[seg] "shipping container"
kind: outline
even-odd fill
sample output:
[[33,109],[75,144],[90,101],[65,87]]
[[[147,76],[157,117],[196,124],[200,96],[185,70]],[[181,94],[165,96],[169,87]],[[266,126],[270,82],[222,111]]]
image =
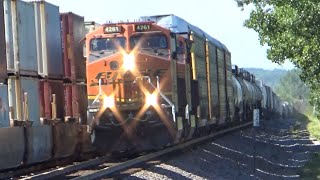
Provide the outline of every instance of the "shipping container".
[[[50,80],[46,79],[48,80],[41,80],[39,85],[40,89],[40,96],[41,112],[40,114],[41,118],[46,119],[57,119],[64,120],[64,93],[63,84],[62,80]],[[53,114],[54,110],[55,111],[57,112]]]
[[37,61],[36,38],[36,34],[34,14],[34,9],[33,5],[23,1],[17,0],[4,0],[4,5],[5,15],[4,13],[5,21],[5,26],[6,48],[7,68],[9,73],[19,74],[24,75],[37,76],[38,66]]
[[61,79],[63,75],[62,47],[61,42],[61,31],[60,18],[59,7],[51,4],[44,1],[40,1],[36,2],[32,2],[34,6],[35,11],[34,12],[36,35],[37,33],[36,40],[38,69],[39,75],[50,78]]
[[28,120],[33,122],[33,126],[37,126],[40,125],[40,109],[39,86],[39,80],[35,78],[25,77],[20,77],[12,76],[8,78],[9,107],[13,109],[13,117],[11,118],[18,120]]
[[83,55],[83,49],[81,41],[86,35],[85,31],[84,18],[70,12],[71,13],[64,13],[60,15],[61,24],[62,44],[63,54],[64,74],[64,78],[69,79],[73,81],[80,81],[84,82],[86,79],[86,66],[85,59]]
[[77,83],[73,84],[65,84],[64,87],[64,92],[65,98],[64,96],[65,102],[65,109],[66,117],[76,118],[80,123],[81,124],[86,124],[87,122],[87,108],[88,104],[87,97],[87,89],[86,84],[82,83]]
[[65,108],[64,106],[65,117],[73,117],[73,113],[72,109],[73,111],[72,104],[72,84],[64,84],[64,99],[65,103],[64,101]]
[[7,69],[6,52],[6,48],[5,31],[5,27],[4,14],[4,10],[3,1],[0,1],[0,83],[4,83],[6,81],[7,75]]
[[0,84],[0,128],[6,127],[10,127],[9,112],[8,94],[8,86],[3,84]]
[[9,128],[0,128],[0,150],[1,148],[0,155],[0,160],[1,158],[0,165],[0,170],[8,169],[17,167],[21,165],[24,159],[25,151],[25,141],[24,128],[22,127],[11,127]]

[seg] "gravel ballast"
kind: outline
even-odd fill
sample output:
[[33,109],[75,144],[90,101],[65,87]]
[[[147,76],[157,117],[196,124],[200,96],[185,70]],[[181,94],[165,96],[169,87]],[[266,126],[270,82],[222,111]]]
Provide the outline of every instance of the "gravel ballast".
[[253,139],[254,130],[251,128],[229,134],[215,139],[194,149],[190,149],[173,156],[164,161],[151,165],[147,169],[139,171],[124,178],[127,179],[299,179],[299,171],[307,161],[311,159],[311,154],[315,152],[320,152],[320,146],[318,142],[311,138],[306,130],[302,128],[293,132],[290,130],[295,123],[294,119],[278,119],[276,120],[261,121],[261,127],[256,132],[256,140]]

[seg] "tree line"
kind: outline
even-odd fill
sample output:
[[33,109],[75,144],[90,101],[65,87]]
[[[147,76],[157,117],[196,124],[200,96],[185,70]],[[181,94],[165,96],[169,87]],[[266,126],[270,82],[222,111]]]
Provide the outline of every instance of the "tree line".
[[[310,102],[317,107],[320,107],[320,52],[320,1],[316,0],[235,0],[241,8],[254,7],[251,11],[250,16],[244,23],[245,26],[258,32],[260,44],[268,46],[267,53],[268,59],[276,63],[281,64],[288,60],[292,62],[300,71],[299,76],[306,86],[308,86],[309,92],[308,94]],[[318,112],[320,109],[316,108]]]

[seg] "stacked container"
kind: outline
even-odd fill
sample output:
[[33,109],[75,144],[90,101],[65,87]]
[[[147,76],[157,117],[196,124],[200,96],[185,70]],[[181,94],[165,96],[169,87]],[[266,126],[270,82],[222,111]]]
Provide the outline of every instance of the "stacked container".
[[63,74],[62,51],[60,30],[59,7],[43,1],[33,2],[34,7],[34,11],[36,36],[38,68],[38,72],[42,77],[54,79],[61,79]]
[[[6,50],[6,61],[3,60],[2,56],[0,62],[1,66],[6,68],[7,71],[0,71],[6,73],[5,78],[8,74],[8,84],[7,88],[8,96],[8,101],[10,113],[10,119],[34,121],[36,125],[39,121],[39,100],[37,84],[38,80],[38,75],[37,68],[38,70],[36,55],[37,57],[36,44],[35,22],[34,15],[34,9],[33,5],[22,1],[18,1],[4,0],[2,6],[4,9],[4,19]],[[30,104],[34,105],[37,108],[29,108]],[[6,66],[2,66],[4,62],[6,63]],[[3,77],[1,73],[0,80]]]
[[82,46],[81,41],[85,36],[85,31],[84,18],[75,14],[71,13],[64,13],[60,15],[61,25],[62,42],[63,48],[63,54],[64,74],[64,78],[72,81],[81,82],[85,82],[86,78],[86,68],[85,59],[83,55],[83,50]]
[[87,91],[86,84],[82,83],[78,83],[74,84],[70,83],[71,84],[66,84],[64,85],[65,113],[66,117],[70,117],[75,118],[82,124],[85,125],[87,121]]
[[9,111],[8,96],[7,85],[3,84],[0,84],[0,128],[7,127],[11,126],[10,125],[9,116]]
[[8,0],[4,0],[5,20],[5,34],[7,47],[6,51],[7,59],[7,70],[10,75],[21,75],[37,77],[38,73],[37,74],[38,68],[37,61],[36,40],[35,24],[34,13],[34,8],[32,4],[18,0],[14,1]]
[[40,115],[39,108],[40,110],[39,97],[39,80],[35,78],[22,76],[18,77],[14,76],[10,76],[8,80],[9,105],[11,109],[12,119],[28,121],[32,121],[34,126],[35,125],[40,125]]
[[87,99],[86,80],[86,66],[85,59],[83,55],[83,50],[81,42],[85,36],[85,27],[84,18],[73,13],[72,12],[60,14],[61,27],[63,56],[64,72],[63,76],[66,83],[64,85],[65,113],[66,117],[74,118],[78,120],[83,124],[86,124]]
[[40,113],[42,118],[47,119],[58,119],[63,120],[64,118],[64,98],[63,81],[61,80],[52,80],[46,79],[48,80],[41,80],[39,85],[40,89],[40,108],[41,106]]
[[6,53],[6,48],[5,31],[5,27],[4,14],[4,10],[3,1],[0,1],[0,83],[5,83],[7,76],[7,70]]

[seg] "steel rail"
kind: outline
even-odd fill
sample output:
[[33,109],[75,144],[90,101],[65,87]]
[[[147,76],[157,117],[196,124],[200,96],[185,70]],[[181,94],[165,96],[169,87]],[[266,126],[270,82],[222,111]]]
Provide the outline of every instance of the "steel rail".
[[32,179],[39,180],[43,180],[60,176],[72,173],[72,172],[81,170],[82,169],[92,166],[98,165],[104,163],[108,160],[109,160],[109,157],[105,156],[98,158],[89,160],[75,165],[71,165],[64,167],[59,168],[48,172],[44,172],[39,174],[23,178],[21,179],[23,180]]
[[212,139],[214,137],[242,128],[246,127],[252,124],[252,122],[250,122],[245,124],[233,127],[219,131],[215,133],[186,142],[182,144],[179,144],[175,146],[153,153],[142,156],[139,157],[116,165],[105,168],[96,172],[75,178],[73,179],[76,180],[82,180],[95,179],[107,176],[111,174],[131,167],[138,164],[152,160],[156,158],[185,148],[192,145],[198,144],[205,141]]

